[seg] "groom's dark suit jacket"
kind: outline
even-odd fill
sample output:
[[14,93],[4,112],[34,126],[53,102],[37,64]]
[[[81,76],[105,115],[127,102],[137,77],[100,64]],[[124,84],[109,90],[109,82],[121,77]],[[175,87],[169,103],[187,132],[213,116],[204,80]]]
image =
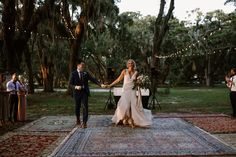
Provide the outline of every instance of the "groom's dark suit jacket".
[[[82,92],[86,92],[87,95],[90,95],[90,92],[88,84],[88,80],[89,80],[96,84],[100,86],[100,82],[96,79],[92,77],[89,73],[85,71],[80,73],[82,78],[79,77],[79,74],[77,70],[73,72],[72,71],[72,75],[70,80],[70,84],[74,92],[74,96],[76,97],[77,96]],[[82,90],[75,90],[75,86],[82,86]]]

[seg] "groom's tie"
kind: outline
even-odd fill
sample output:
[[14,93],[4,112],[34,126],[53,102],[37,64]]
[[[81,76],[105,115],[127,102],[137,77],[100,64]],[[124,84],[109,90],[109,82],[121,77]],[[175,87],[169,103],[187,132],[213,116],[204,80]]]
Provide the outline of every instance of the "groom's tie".
[[79,72],[80,79],[83,83],[83,72]]
[[16,82],[13,82],[14,86],[15,89],[14,94],[17,94],[17,89]]

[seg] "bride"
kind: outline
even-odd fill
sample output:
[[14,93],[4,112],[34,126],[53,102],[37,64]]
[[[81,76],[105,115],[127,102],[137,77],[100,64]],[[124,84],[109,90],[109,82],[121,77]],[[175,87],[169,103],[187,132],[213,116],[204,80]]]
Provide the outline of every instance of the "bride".
[[137,97],[136,94],[136,90],[133,89],[134,85],[134,82],[137,78],[138,73],[136,70],[136,64],[134,60],[130,58],[127,62],[127,69],[124,69],[116,80],[108,86],[110,88],[121,81],[123,78],[124,80],[123,87],[120,99],[118,102],[116,111],[112,119],[112,122],[116,124],[121,124],[119,123],[127,124],[131,125],[133,127],[137,126],[142,127],[148,127],[152,125],[152,115],[150,110],[147,110],[143,108],[141,99],[141,95],[140,91]]

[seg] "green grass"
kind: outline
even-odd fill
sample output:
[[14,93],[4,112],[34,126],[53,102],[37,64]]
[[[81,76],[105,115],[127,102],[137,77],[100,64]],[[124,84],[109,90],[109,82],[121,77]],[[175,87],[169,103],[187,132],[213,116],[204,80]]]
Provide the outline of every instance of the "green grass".
[[28,96],[27,117],[31,119],[39,118],[40,117],[50,115],[70,115],[74,113],[73,111],[74,107],[73,104],[73,100],[70,96],[65,94],[65,93],[60,92],[56,92],[54,93],[38,93],[31,95]]
[[[75,115],[74,112],[74,100],[70,95],[66,95],[66,93],[58,92],[54,93],[38,93],[31,95],[28,96],[28,100],[27,117],[31,119],[34,119],[39,118],[43,116],[56,115]],[[104,110],[105,105],[108,97],[108,93],[91,93],[91,95],[89,98],[89,114],[113,114],[114,110]]]
[[[157,98],[161,105],[162,110],[156,109],[152,112],[157,113],[163,112],[168,113],[172,112],[201,113],[220,113],[231,114],[231,108],[228,95],[228,90],[225,88],[175,88],[171,88],[169,94],[163,94],[163,92],[159,92],[157,95]],[[30,119],[35,119],[43,116],[52,115],[74,115],[74,99],[70,96],[64,93],[60,93],[39,93],[32,95],[28,95],[28,103],[27,114]],[[89,98],[89,114],[113,114],[115,110],[104,110],[105,105],[108,97],[108,93],[91,93],[91,95]]]
[[[225,88],[171,88],[169,94],[166,94],[165,89],[158,90],[158,94],[156,96],[162,108],[161,110],[156,109],[152,112],[157,115],[160,113],[215,113],[220,113],[231,114],[232,110],[229,100],[229,91]],[[0,135],[19,127],[24,125],[26,123],[44,116],[54,115],[74,115],[74,99],[70,95],[66,95],[66,93],[60,92],[56,92],[52,93],[37,93],[32,95],[28,95],[27,100],[27,117],[28,121],[24,123],[18,123],[0,128]],[[109,95],[109,93],[91,93],[91,97],[89,97],[89,114],[114,114],[115,109],[109,110],[104,110],[105,105]]]
[[198,113],[222,113],[229,114],[231,113],[231,109],[228,90],[225,88],[193,88],[195,89],[189,88],[174,88],[170,89],[170,94],[160,94],[157,98],[160,102],[162,109],[162,110],[157,112],[179,112]]

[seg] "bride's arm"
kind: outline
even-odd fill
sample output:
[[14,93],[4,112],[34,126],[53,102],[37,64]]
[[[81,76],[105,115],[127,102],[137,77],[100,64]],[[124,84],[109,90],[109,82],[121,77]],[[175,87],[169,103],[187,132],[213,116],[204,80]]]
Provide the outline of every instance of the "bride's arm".
[[135,76],[133,80],[134,81],[136,81],[139,75],[138,71],[135,72]]
[[123,70],[122,71],[119,77],[109,85],[107,86],[110,88],[121,81],[124,77],[125,73],[125,69]]

